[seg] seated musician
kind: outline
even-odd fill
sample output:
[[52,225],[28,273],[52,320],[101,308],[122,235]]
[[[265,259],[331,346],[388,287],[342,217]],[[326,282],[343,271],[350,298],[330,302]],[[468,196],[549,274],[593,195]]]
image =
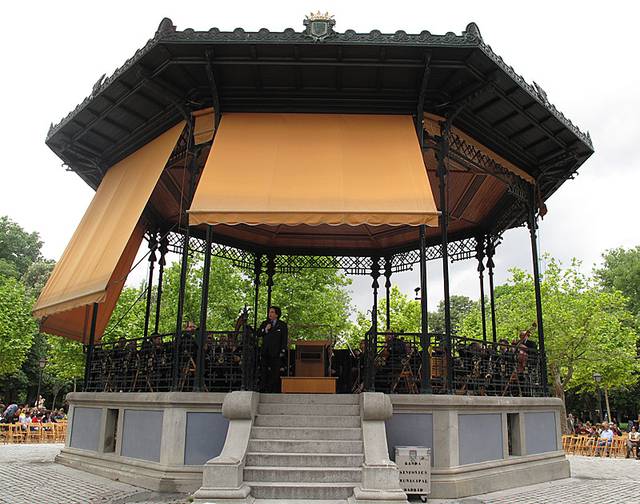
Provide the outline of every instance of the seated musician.
[[262,347],[262,387],[264,392],[278,393],[280,390],[280,377],[281,363],[288,350],[288,328],[286,323],[280,320],[281,314],[281,309],[277,306],[271,306],[269,309],[268,318],[260,325],[257,336],[263,338]]

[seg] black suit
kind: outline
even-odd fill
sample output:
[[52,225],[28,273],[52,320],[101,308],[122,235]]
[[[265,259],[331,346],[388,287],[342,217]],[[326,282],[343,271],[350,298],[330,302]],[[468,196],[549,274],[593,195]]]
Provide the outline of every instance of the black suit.
[[[265,392],[280,392],[280,374],[281,358],[285,355],[288,348],[288,329],[287,324],[279,320],[273,322],[266,320],[261,325],[259,329],[258,335],[263,338],[262,349],[262,387]],[[267,330],[268,325],[272,326]]]

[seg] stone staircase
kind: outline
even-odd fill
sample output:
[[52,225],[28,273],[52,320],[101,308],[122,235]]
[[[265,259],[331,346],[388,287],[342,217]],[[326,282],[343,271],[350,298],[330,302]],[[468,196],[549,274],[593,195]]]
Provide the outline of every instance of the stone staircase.
[[251,431],[244,469],[244,479],[257,503],[272,500],[289,503],[313,501],[317,504],[342,503],[353,494],[353,489],[362,482],[363,447],[359,395],[283,394],[261,394],[258,412]]

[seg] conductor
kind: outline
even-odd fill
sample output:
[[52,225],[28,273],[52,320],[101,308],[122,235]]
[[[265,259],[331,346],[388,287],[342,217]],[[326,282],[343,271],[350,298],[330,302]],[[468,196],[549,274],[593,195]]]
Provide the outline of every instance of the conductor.
[[288,347],[288,331],[287,324],[280,320],[281,314],[281,309],[277,306],[270,306],[268,314],[268,319],[261,324],[258,333],[259,337],[263,337],[262,350],[262,376],[263,392],[269,392],[276,393],[280,392],[280,374],[281,360],[286,354]]

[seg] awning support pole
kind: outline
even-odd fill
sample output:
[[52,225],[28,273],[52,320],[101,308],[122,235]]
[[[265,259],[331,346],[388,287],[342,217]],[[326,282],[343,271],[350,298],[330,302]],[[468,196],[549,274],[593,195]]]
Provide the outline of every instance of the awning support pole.
[[426,255],[426,225],[422,224],[419,229],[420,245],[419,243],[420,256],[419,260],[420,268],[420,291],[421,313],[421,332],[420,337],[422,374],[421,375],[421,392],[429,395],[432,391],[431,381],[430,348],[430,338],[428,332],[427,274]]
[[481,317],[482,325],[482,333],[483,341],[486,345],[487,340],[486,321],[485,301],[484,286],[484,253],[484,236],[480,236],[475,240],[477,241],[476,248],[476,258],[478,262],[477,270],[479,274],[480,296]]
[[163,288],[163,278],[164,268],[166,264],[166,255],[168,251],[168,241],[166,235],[161,239],[160,246],[159,273],[157,290],[156,305],[156,311],[154,327],[154,334],[159,334],[159,327],[161,308],[161,304]]
[[391,283],[390,278],[392,274],[392,260],[390,256],[385,257],[384,271],[384,275],[386,279],[385,283],[386,295],[386,331],[390,331],[391,324],[390,315],[390,295]]
[[94,350],[95,342],[95,337],[97,320],[98,310],[98,303],[93,303],[92,316],[90,328],[89,343],[87,350],[85,366],[84,385],[84,390],[86,391],[89,385],[89,381],[93,359]]
[[495,265],[493,259],[495,252],[495,245],[491,237],[487,235],[486,246],[486,251],[488,274],[489,278],[490,298],[491,323],[492,325],[492,339],[494,344],[497,343],[496,314],[495,309],[494,279],[494,267]]
[[365,386],[366,391],[375,391],[374,366],[377,350],[378,328],[378,319],[377,315],[378,305],[378,290],[379,286],[378,279],[380,275],[379,257],[372,257],[371,276],[373,280],[372,284],[373,294],[373,303],[371,317],[371,327],[368,339],[365,343],[366,357],[366,371],[365,375],[366,379]]
[[273,278],[275,274],[275,255],[268,255],[267,263],[266,267],[267,279],[267,307],[266,305],[267,319],[268,317],[269,309],[271,305],[272,301],[272,288],[274,284]]
[[447,393],[453,393],[452,347],[451,313],[450,306],[450,299],[448,241],[448,213],[447,182],[447,165],[446,160],[448,156],[449,144],[449,137],[451,122],[451,117],[441,125],[441,134],[437,156],[438,162],[437,173],[439,180],[440,210],[440,220],[444,295],[445,348],[446,366],[446,387]]
[[150,252],[148,262],[149,260],[149,275],[147,284],[146,303],[145,311],[144,330],[143,335],[145,339],[148,337],[152,298],[153,275],[156,258],[155,249],[156,251],[157,244],[156,233],[150,233],[149,244],[148,244]]
[[205,351],[207,340],[207,318],[208,306],[209,284],[211,264],[211,258],[212,236],[213,233],[211,225],[207,225],[206,234],[206,245],[204,259],[201,296],[201,300],[199,324],[199,334],[197,350],[196,369],[196,373],[194,387],[194,391],[202,391],[204,382]]
[[537,226],[536,209],[534,187],[532,186],[529,197],[528,214],[528,224],[530,235],[533,265],[533,274],[535,295],[539,351],[540,359],[541,383],[544,396],[548,395],[548,385],[547,368],[543,324],[543,319],[540,278],[538,250],[537,249]]

